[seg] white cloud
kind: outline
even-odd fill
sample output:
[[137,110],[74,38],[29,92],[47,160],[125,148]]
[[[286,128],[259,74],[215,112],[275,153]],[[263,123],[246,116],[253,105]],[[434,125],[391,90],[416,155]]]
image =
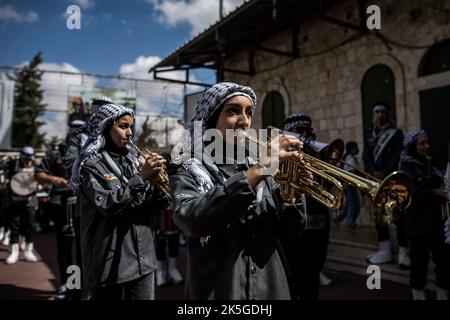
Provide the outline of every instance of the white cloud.
[[75,4],[79,6],[83,9],[88,9],[94,6],[95,5],[95,1],[93,0],[69,0],[68,2],[72,3],[70,4]]
[[[180,23],[187,23],[191,25],[191,35],[197,34],[205,29],[219,20],[219,1],[203,0],[145,0],[149,3],[152,4],[155,11],[159,12],[157,19],[159,22],[169,27],[173,27]],[[223,0],[223,10],[225,15],[234,10],[238,5],[242,4],[245,0]]]
[[19,11],[14,7],[10,5],[5,4],[5,5],[0,4],[0,22],[9,23],[7,22],[16,23],[31,23],[35,22],[39,20],[39,14],[34,11],[30,10],[21,12]]
[[161,58],[157,56],[140,56],[132,63],[126,63],[121,65],[119,71],[120,75],[131,75],[135,77],[140,77],[148,79],[152,76],[148,72],[149,69],[161,61]]
[[[182,110],[178,106],[182,100],[183,94],[183,86],[164,82],[155,82],[150,83],[146,82],[131,83],[124,82],[125,86],[128,84],[135,87],[137,96],[137,109],[138,121],[137,125],[140,126],[143,121],[146,115],[151,115],[155,116],[163,113],[180,116],[182,115]],[[119,73],[123,76],[149,80],[154,80],[153,73],[148,73],[149,69],[161,61],[161,58],[157,56],[140,56],[132,63],[125,63],[120,66]],[[176,79],[184,79],[184,73],[180,71],[169,73],[169,77]],[[143,119],[139,119],[141,115]]]
[[[137,96],[136,101],[137,108],[136,123],[136,129],[138,134],[146,118],[149,114],[152,128],[157,131],[152,135],[162,147],[165,143],[166,139],[165,130],[166,120],[168,125],[169,135],[167,138],[170,144],[174,144],[175,137],[173,131],[183,127],[175,121],[183,116],[184,108],[184,89],[183,85],[166,82],[139,82],[135,83],[123,80],[122,85],[129,85],[135,88]],[[140,56],[132,63],[125,63],[120,66],[120,74],[127,77],[133,77],[141,79],[153,80],[153,74],[148,73],[149,69],[161,61],[161,58],[157,56]],[[179,80],[184,80],[185,76],[185,71],[175,71],[173,72],[164,73],[164,77]],[[194,86],[188,86],[187,91],[200,91],[204,87]],[[162,117],[156,117],[163,114],[172,116],[172,118]],[[195,77],[191,76],[190,81],[196,81]]]

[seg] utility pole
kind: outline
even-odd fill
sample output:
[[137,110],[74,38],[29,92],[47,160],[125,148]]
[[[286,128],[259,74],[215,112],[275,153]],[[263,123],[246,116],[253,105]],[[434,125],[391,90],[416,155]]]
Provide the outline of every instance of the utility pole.
[[222,20],[223,16],[223,0],[219,0],[219,20]]

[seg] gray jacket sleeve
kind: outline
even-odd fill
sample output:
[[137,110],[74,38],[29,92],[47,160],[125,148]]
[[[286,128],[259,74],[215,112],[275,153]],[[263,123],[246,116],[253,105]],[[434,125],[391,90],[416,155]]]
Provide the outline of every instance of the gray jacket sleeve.
[[133,177],[126,183],[115,177],[108,177],[102,174],[95,168],[85,166],[81,169],[82,183],[80,188],[90,202],[103,214],[107,216],[122,214],[125,208],[129,207],[134,208],[141,205],[152,196],[148,191],[149,186],[137,175]]
[[187,236],[194,237],[200,237],[210,235],[225,227],[233,219],[237,219],[240,213],[246,210],[252,203],[255,198],[255,194],[248,183],[244,172],[239,172],[232,176],[222,185],[217,185],[204,194],[200,193],[198,189],[194,178],[180,166],[170,177],[170,185],[173,195],[173,217],[174,221],[183,231]]

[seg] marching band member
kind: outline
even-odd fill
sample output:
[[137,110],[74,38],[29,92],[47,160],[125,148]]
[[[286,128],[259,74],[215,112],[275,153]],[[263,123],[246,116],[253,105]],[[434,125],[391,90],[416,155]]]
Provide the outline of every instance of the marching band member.
[[[226,130],[248,130],[251,126],[254,110],[256,106],[256,95],[251,88],[233,83],[221,82],[207,89],[199,100],[189,126],[192,141],[190,146],[186,146],[188,159],[184,158],[179,161],[172,157],[175,164],[170,173],[170,185],[174,200],[173,219],[186,235],[188,240],[188,268],[186,278],[186,294],[188,299],[290,299],[287,277],[287,267],[279,240],[282,224],[304,230],[304,217],[297,207],[286,204],[282,201],[277,184],[263,168],[270,163],[263,159],[262,164],[257,164],[248,157],[240,158],[217,149],[214,160],[202,150],[212,145],[202,141],[203,133],[209,129],[219,133],[215,144],[219,144],[223,149],[236,150],[235,140],[227,141]],[[275,152],[279,152],[279,163],[291,159],[299,159],[300,155],[297,151],[287,151],[290,146],[303,146],[299,140],[291,136],[280,135],[272,140]],[[199,135],[194,136],[194,129],[200,124],[201,131]],[[197,150],[203,154],[191,157]]]
[[[54,212],[57,249],[57,258],[61,282],[61,285],[58,290],[57,297],[61,299],[68,298],[78,298],[78,291],[73,291],[67,292],[67,268],[75,262],[81,269],[81,257],[80,248],[75,238],[79,238],[79,230],[75,227],[74,206],[76,197],[73,191],[67,186],[72,172],[72,166],[74,161],[78,155],[78,148],[75,155],[71,148],[75,145],[77,145],[79,130],[85,123],[80,120],[73,120],[69,126],[69,132],[64,142],[53,150],[48,151],[36,170],[35,179],[42,184],[49,184],[53,186],[50,195],[50,203]],[[76,257],[73,256],[73,245],[76,241]]]
[[7,226],[6,221],[6,204],[7,188],[8,188],[6,176],[4,169],[6,165],[8,157],[3,157],[5,158],[0,159],[0,242],[4,241],[6,246],[9,246],[9,240],[10,232]]
[[425,288],[427,280],[429,256],[430,251],[435,264],[436,288],[437,300],[448,300],[448,290],[450,286],[450,246],[444,243],[445,238],[443,233],[444,223],[442,212],[442,206],[447,200],[443,185],[443,178],[441,172],[431,164],[431,160],[429,156],[430,148],[428,136],[422,129],[410,132],[405,138],[404,147],[401,158],[399,168],[410,175],[412,179],[412,188],[411,203],[404,215],[405,219],[406,232],[410,242],[411,265],[410,270],[410,282],[414,300],[425,300]]
[[[178,269],[180,238],[180,229],[173,223],[172,216],[172,208],[170,207],[162,210],[160,215],[156,219],[154,234],[156,239],[155,244],[156,255],[158,262],[158,268],[156,274],[156,283],[158,287],[165,285],[168,281],[178,285],[184,281],[183,277]],[[166,159],[170,168],[171,158],[171,154],[167,152],[163,152],[161,155]]]
[[[156,275],[156,282],[157,286],[163,286],[169,281],[175,284],[181,284],[184,280],[178,269],[179,245],[179,239],[180,235],[179,230],[176,230],[176,226],[171,220],[171,209],[168,208],[163,210],[160,216],[160,221],[155,231],[156,239],[155,246],[158,263],[158,269]],[[169,226],[164,225],[169,223]]]
[[[296,238],[288,238],[283,241],[288,259],[291,273],[290,284],[292,298],[309,301],[318,299],[321,276],[321,272],[325,263],[329,241],[330,223],[328,208],[318,202],[309,196],[305,196],[307,219],[306,230]],[[294,113],[285,120],[283,131],[289,131],[300,134],[306,138],[311,138],[315,137],[313,131],[311,118],[301,113]],[[320,157],[317,153],[305,147],[304,152],[315,157]],[[332,281],[322,274],[323,283],[330,285]]]
[[[7,258],[5,264],[15,264],[19,258],[19,233],[25,237],[25,241],[24,260],[30,262],[35,262],[38,260],[33,251],[34,246],[33,241],[34,225],[37,205],[38,205],[35,191],[28,195],[24,196],[16,194],[10,188],[8,197],[9,205],[7,210],[8,224],[11,230],[10,241],[11,254]],[[23,172],[29,172],[31,181],[34,169],[34,150],[31,146],[26,146],[21,149],[19,158],[8,161],[6,167],[6,171],[8,176],[8,180],[11,180],[15,174]]]
[[145,300],[154,299],[154,272],[157,266],[149,215],[158,213],[160,208],[168,206],[168,198],[153,185],[161,181],[160,174],[164,167],[165,161],[160,155],[150,154],[140,172],[137,171],[136,156],[126,148],[130,141],[135,118],[133,110],[119,105],[107,104],[100,107],[90,120],[94,129],[89,132],[89,137],[73,167],[71,185],[78,188],[77,209],[81,215],[81,242],[84,274],[93,300],[101,299],[120,299]]
[[[357,224],[356,222],[359,215],[360,209],[360,204],[358,192],[357,188],[348,184],[344,184],[345,199],[344,204],[344,211],[335,217],[335,222],[339,223],[343,221],[351,229],[357,229]],[[359,173],[354,169],[357,168],[358,164],[357,154],[359,153],[359,149],[357,143],[354,141],[350,141],[346,143],[346,153],[342,156],[343,162],[342,168],[347,171],[357,174]]]
[[[366,171],[373,176],[381,180],[388,176],[391,173],[397,170],[403,143],[403,134],[401,130],[397,128],[389,117],[389,106],[385,103],[376,103],[373,108],[374,121],[374,125],[372,133],[365,141],[363,153],[363,158]],[[392,261],[392,250],[390,240],[389,225],[376,225],[376,229],[379,243],[379,251],[367,255],[368,262],[372,264],[380,264]],[[405,235],[403,219],[402,217],[395,222],[399,247],[398,265],[402,268],[408,268],[410,264],[410,259],[408,253],[408,243]]]

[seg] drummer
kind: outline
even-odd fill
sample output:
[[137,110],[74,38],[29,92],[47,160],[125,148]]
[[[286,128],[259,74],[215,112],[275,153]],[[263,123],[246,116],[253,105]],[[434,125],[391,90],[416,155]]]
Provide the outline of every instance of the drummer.
[[5,262],[7,264],[15,264],[19,258],[19,245],[18,243],[19,233],[25,237],[26,244],[24,252],[24,260],[30,262],[35,262],[38,260],[33,251],[33,232],[35,217],[37,206],[37,200],[36,196],[37,184],[33,179],[34,171],[34,159],[35,155],[33,147],[25,146],[20,150],[20,156],[7,162],[4,169],[9,181],[11,181],[7,196],[6,197],[9,204],[6,215],[11,232],[10,237],[10,253]]

